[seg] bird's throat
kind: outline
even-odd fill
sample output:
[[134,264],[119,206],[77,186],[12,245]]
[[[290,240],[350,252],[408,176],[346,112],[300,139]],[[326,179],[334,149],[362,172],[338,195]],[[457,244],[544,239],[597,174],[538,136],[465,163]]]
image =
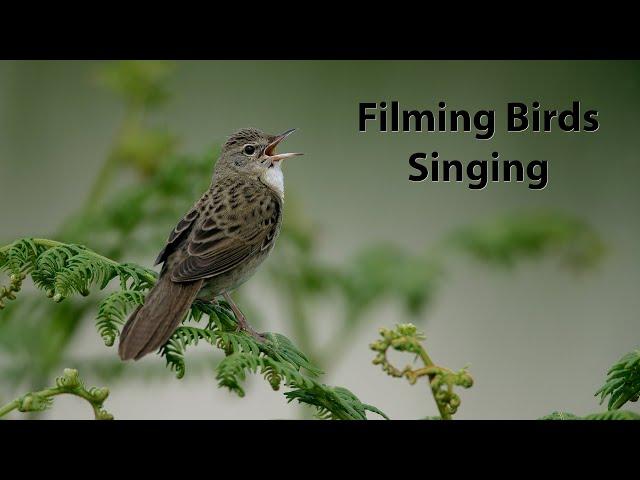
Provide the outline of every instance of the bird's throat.
[[284,180],[280,162],[278,162],[271,167],[266,169],[262,175],[261,179],[263,183],[273,190],[284,200]]

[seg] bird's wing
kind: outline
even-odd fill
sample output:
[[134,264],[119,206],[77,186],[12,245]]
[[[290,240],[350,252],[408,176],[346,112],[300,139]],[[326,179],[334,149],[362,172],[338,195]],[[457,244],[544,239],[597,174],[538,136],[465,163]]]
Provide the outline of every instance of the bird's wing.
[[172,268],[171,279],[176,282],[192,281],[216,276],[232,270],[271,244],[278,232],[282,205],[277,195],[260,182],[234,179],[232,183],[220,182],[211,193],[207,200],[200,208],[199,218],[192,227],[188,238],[182,250],[183,259]]
[[158,255],[154,264],[155,265],[166,261],[169,256],[176,250],[181,241],[185,239],[188,235],[196,220],[200,214],[200,206],[204,201],[204,195],[183,217],[171,232],[163,249]]

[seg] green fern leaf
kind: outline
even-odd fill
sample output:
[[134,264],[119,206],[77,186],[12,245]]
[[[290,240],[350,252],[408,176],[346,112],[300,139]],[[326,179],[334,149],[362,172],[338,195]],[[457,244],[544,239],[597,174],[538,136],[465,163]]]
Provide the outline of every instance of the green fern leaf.
[[609,411],[592,414],[585,417],[586,420],[640,420],[640,414],[634,412],[622,410],[611,410]]
[[216,336],[214,332],[200,328],[185,326],[180,326],[174,333],[167,343],[161,348],[161,356],[164,356],[167,364],[171,370],[175,371],[178,379],[183,378],[186,371],[185,354],[187,346],[192,345],[197,345],[198,341],[202,339],[213,345],[216,340]]
[[120,327],[124,324],[124,319],[128,312],[134,307],[142,304],[146,295],[142,292],[133,290],[124,290],[115,292],[106,297],[98,306],[98,313],[96,323],[96,327],[106,346],[112,346],[116,338],[119,334]]
[[35,269],[38,258],[46,248],[36,244],[31,238],[27,238],[16,241],[7,249],[0,254],[0,271],[5,271],[14,274],[18,274],[22,273],[27,274]]
[[364,404],[351,392],[348,389],[340,387],[331,387],[323,384],[315,383],[313,388],[299,388],[286,393],[285,394],[289,402],[296,400],[300,403],[306,404],[315,407],[317,411],[316,417],[323,419],[346,420],[367,420],[366,412],[369,411],[377,414],[386,419],[389,419],[384,413],[372,405]]
[[608,410],[616,410],[620,408],[629,401],[636,402],[640,396],[640,350],[636,350],[625,355],[615,364],[610,369],[607,374],[607,379],[605,383],[594,395],[599,396],[601,405],[608,396]]
[[[283,385],[292,390],[285,394],[288,399],[315,406],[320,418],[351,419],[366,419],[366,411],[385,415],[374,407],[363,403],[347,389],[323,385],[315,378],[322,373],[286,336],[272,333],[264,333],[265,339],[260,341],[248,334],[237,330],[238,323],[229,305],[222,301],[216,303],[195,301],[185,322],[201,322],[206,316],[207,322],[203,328],[185,324],[179,327],[160,351],[168,366],[181,379],[186,373],[185,353],[188,348],[202,340],[223,350],[227,356],[217,365],[216,376],[219,386],[227,388],[241,396],[245,395],[242,385],[248,373],[260,373],[275,391]],[[144,302],[145,293],[155,282],[157,277],[154,272],[133,264],[121,264],[100,255],[80,245],[62,243],[45,239],[22,239],[0,249],[0,269],[16,273],[10,290],[3,290],[5,297],[14,298],[12,291],[18,291],[25,273],[29,273],[37,286],[58,301],[77,293],[87,295],[93,285],[103,290],[115,277],[119,278],[120,290],[110,294],[99,304],[96,326],[106,345],[113,345],[128,312]],[[36,398],[27,401],[29,408],[38,408],[47,406]]]
[[557,411],[550,414],[540,418],[539,420],[579,420],[582,418],[574,414],[566,412],[557,412]]

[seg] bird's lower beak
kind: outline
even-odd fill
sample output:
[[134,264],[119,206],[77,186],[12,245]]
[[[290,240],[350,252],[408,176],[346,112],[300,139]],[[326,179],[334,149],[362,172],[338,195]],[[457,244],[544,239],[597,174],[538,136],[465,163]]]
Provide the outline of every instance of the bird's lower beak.
[[265,154],[269,160],[273,163],[277,162],[281,160],[295,156],[304,155],[301,153],[287,153],[275,154],[275,147],[297,129],[291,129],[278,136],[267,146],[265,150]]

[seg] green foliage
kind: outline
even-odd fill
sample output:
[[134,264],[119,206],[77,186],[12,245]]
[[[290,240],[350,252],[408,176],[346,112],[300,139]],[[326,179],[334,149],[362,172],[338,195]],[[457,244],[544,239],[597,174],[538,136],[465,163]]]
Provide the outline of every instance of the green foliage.
[[134,290],[127,290],[123,290],[114,292],[108,296],[99,304],[96,326],[106,346],[112,346],[119,333],[120,329],[125,323],[126,316],[132,308],[143,303],[145,296],[143,292]]
[[[278,295],[282,297],[289,308],[287,319],[303,349],[314,359],[326,365],[337,362],[341,354],[348,349],[353,334],[369,318],[367,313],[383,300],[394,300],[404,307],[405,314],[421,322],[420,315],[433,301],[448,279],[449,265],[461,254],[468,254],[491,267],[513,266],[520,260],[554,254],[560,257],[562,264],[574,269],[587,269],[594,266],[601,257],[603,246],[596,232],[588,225],[572,216],[558,212],[542,211],[524,211],[510,214],[447,234],[432,247],[417,253],[406,252],[394,245],[370,245],[335,266],[317,257],[318,246],[315,228],[307,224],[295,207],[287,211],[284,234],[272,256],[278,259],[271,263],[270,273]],[[312,340],[311,319],[306,309],[310,299],[329,296],[336,305],[344,306],[343,312],[339,312],[339,325],[334,336],[321,346]]]
[[[283,335],[268,333],[264,342],[257,341],[252,336],[240,331],[233,312],[225,302],[211,303],[195,301],[184,325],[179,327],[160,352],[171,369],[175,371],[178,378],[182,378],[186,371],[185,351],[202,340],[223,350],[226,356],[216,367],[216,378],[220,387],[225,387],[243,397],[244,391],[241,385],[248,373],[261,373],[275,391],[282,385],[294,390],[287,393],[287,399],[315,406],[322,418],[348,419],[366,419],[366,411],[383,414],[374,407],[361,403],[358,398],[346,389],[327,386],[316,379],[321,373],[293,343]],[[0,270],[9,269],[14,275],[29,273],[37,286],[58,302],[74,293],[87,294],[91,286],[96,285],[102,290],[117,276],[121,290],[111,294],[102,301],[98,308],[97,329],[107,345],[113,344],[126,315],[130,309],[143,303],[145,291],[153,285],[156,279],[154,272],[132,264],[119,264],[84,247],[45,239],[22,239],[0,249]],[[46,408],[49,404],[49,395],[32,394],[19,405],[29,405],[34,411]],[[83,388],[75,376],[69,374],[67,388]],[[207,319],[205,328],[188,325],[189,322],[201,322]],[[88,394],[93,399],[99,394],[92,390]]]
[[594,265],[599,261],[604,251],[604,247],[598,235],[588,224],[571,216],[553,211],[541,211],[539,212],[525,212],[510,214],[489,223],[460,229],[448,238],[451,246],[467,251],[477,258],[485,262],[498,265],[511,266],[520,258],[539,256],[547,252],[559,254],[564,264],[573,269],[585,269]]
[[574,414],[566,412],[557,412],[557,411],[550,414],[540,418],[539,420],[579,420],[582,418]]
[[352,419],[365,420],[367,411],[375,413],[386,419],[389,419],[382,411],[371,405],[361,403],[359,399],[351,392],[345,388],[341,387],[329,387],[323,384],[321,385],[317,384],[309,388],[298,388],[284,394],[291,401],[295,400],[300,403],[310,405],[316,407],[317,411],[317,417],[323,419]]
[[144,178],[144,182],[120,188],[114,196],[102,204],[99,211],[88,214],[83,213],[73,218],[68,222],[62,240],[69,241],[79,238],[111,258],[121,258],[127,255],[149,255],[149,245],[163,245],[170,230],[174,227],[176,222],[209,185],[214,162],[214,151],[200,157],[190,156],[172,156],[163,161],[155,161],[154,171]]
[[554,412],[551,414],[540,418],[540,420],[640,420],[640,415],[631,411],[618,410],[614,411],[609,411],[591,414],[583,417],[578,416],[574,414],[566,412]]
[[171,63],[163,61],[123,61],[121,62],[109,62],[100,69],[97,74],[97,79],[100,84],[120,96],[127,104],[131,104],[138,108],[147,107],[155,107],[165,102],[169,98],[169,94],[163,83],[174,68]]
[[110,420],[114,417],[102,407],[109,394],[108,389],[95,387],[87,389],[80,378],[77,370],[68,368],[64,370],[63,375],[57,378],[55,387],[48,388],[40,391],[28,393],[9,403],[0,407],[0,418],[13,410],[17,410],[21,412],[40,412],[50,408],[53,403],[53,397],[63,394],[69,394],[77,396],[86,400],[92,406],[96,420]]
[[416,315],[428,303],[441,281],[443,270],[442,266],[434,259],[409,254],[392,245],[367,248],[355,256],[339,278],[340,285],[349,310],[354,313],[349,318],[361,313],[369,306],[387,296],[398,298],[403,301],[407,312]]
[[[169,133],[150,124],[153,117],[148,113],[161,106],[167,98],[166,79],[172,68],[170,64],[159,62],[106,62],[100,65],[99,83],[121,97],[125,106],[122,123],[117,129],[114,144],[96,178],[86,201],[78,203],[78,211],[50,236],[68,244],[87,244],[111,259],[134,258],[141,253],[149,255],[149,245],[161,245],[174,224],[209,182],[213,160],[212,155],[184,158],[171,155],[175,141]],[[0,313],[0,355],[10,355],[11,363],[0,364],[0,376],[5,391],[27,383],[34,389],[46,382],[69,358],[67,353],[71,341],[77,333],[87,312],[95,308],[98,300],[93,295],[86,298],[71,297],[61,305],[43,302],[32,292],[22,290],[20,302],[10,302],[19,290],[21,281],[17,276],[6,288],[0,287],[0,302],[8,307]],[[110,381],[132,369],[110,368]],[[26,248],[21,254],[28,255],[33,251]],[[25,260],[19,260],[18,264],[29,265]]]
[[27,238],[18,240],[9,245],[0,248],[0,271],[9,271],[14,277],[30,274],[36,286],[46,292],[47,296],[58,302],[75,293],[87,296],[91,286],[97,285],[101,291],[115,278],[119,279],[121,288],[126,289],[145,290],[155,283],[156,274],[152,271],[133,264],[119,264],[92,251],[83,246],[62,243],[46,239]]
[[[588,226],[570,216],[546,212],[523,212],[447,235],[435,247],[415,254],[403,251],[392,245],[371,245],[336,266],[319,257],[317,228],[309,223],[308,212],[303,215],[295,201],[295,191],[289,191],[283,231],[267,268],[274,290],[289,311],[284,317],[301,349],[315,362],[327,366],[337,362],[352,343],[352,335],[369,318],[367,312],[384,299],[392,299],[404,306],[407,314],[417,317],[443,287],[450,256],[468,252],[491,265],[510,265],[521,259],[559,251],[565,264],[587,268],[595,263],[602,249],[597,236]],[[170,229],[208,185],[216,156],[215,147],[202,155],[173,155],[177,141],[167,130],[152,126],[153,112],[163,106],[170,97],[166,82],[174,66],[165,62],[104,62],[97,75],[100,84],[119,97],[125,107],[122,121],[116,130],[115,142],[79,211],[50,236],[68,244],[86,244],[113,260],[148,258],[155,245],[162,245]],[[16,274],[10,265],[37,268],[31,261],[41,255],[37,245],[21,244],[12,249],[9,261],[0,250],[0,259],[10,276],[8,285],[0,288],[0,304],[8,307],[0,313],[0,354],[10,356],[10,365],[0,365],[3,386],[11,389],[28,382],[36,389],[69,359],[67,352],[86,315],[98,307],[97,329],[107,345],[112,345],[127,314],[142,301],[143,285],[122,287],[98,304],[99,297],[71,297],[74,292],[87,293],[90,285],[100,285],[113,273],[94,257],[83,257],[80,250],[51,252],[51,269],[42,282],[57,299],[71,296],[62,303],[42,302],[35,294],[20,289],[27,272]],[[311,331],[311,319],[307,311],[311,298],[329,295],[333,304],[345,306],[334,336],[319,346]],[[184,351],[198,339],[207,341],[207,326],[200,331],[182,331],[184,337],[171,339],[173,351],[166,354],[170,367],[184,374]],[[96,366],[92,372],[114,381],[124,375],[137,375],[147,367],[125,368],[118,362],[83,358],[84,363]],[[79,269],[89,267],[95,278],[82,277],[81,283],[73,284]],[[241,341],[234,332],[218,329],[216,333],[236,342]],[[260,311],[251,312],[252,320],[260,321]],[[190,357],[189,368],[192,376],[196,363]],[[19,292],[20,302],[11,302]],[[191,312],[202,317],[209,313]],[[245,311],[252,311],[244,300]],[[76,264],[68,260],[76,255]],[[188,321],[199,321],[193,315]]]
[[540,419],[547,420],[640,420],[640,414],[631,411],[619,410],[627,401],[636,402],[640,396],[640,350],[634,350],[624,356],[608,370],[606,383],[594,394],[600,396],[600,405],[609,397],[608,411],[591,414],[584,417],[580,417],[570,413],[562,412],[555,412]]
[[640,420],[640,414],[634,412],[622,410],[617,410],[613,411],[608,411],[591,414],[583,418],[589,420]]
[[[4,309],[5,305],[4,301],[15,300],[17,294],[21,289],[23,280],[26,278],[26,274],[22,273],[17,274],[10,274],[10,281],[9,285],[5,286],[0,286],[0,310]],[[0,253],[0,262],[2,262],[2,256]]]
[[608,407],[609,410],[616,410],[620,408],[629,401],[634,402],[638,401],[640,394],[640,350],[634,350],[624,356],[608,370],[606,384],[598,390],[595,395],[601,397],[600,401],[601,405],[609,396]]
[[[382,338],[370,344],[370,348],[378,353],[372,363],[376,365],[381,365],[384,372],[393,377],[405,377],[412,386],[422,377],[428,377],[433,397],[443,420],[451,419],[458,409],[461,402],[459,397],[454,391],[455,386],[470,388],[473,384],[473,380],[465,368],[455,372],[443,367],[438,366],[433,363],[422,344],[426,337],[413,324],[400,324],[393,330],[381,328],[379,332]],[[388,355],[389,349],[413,354],[420,358],[425,367],[415,369],[408,365],[401,370],[389,362]]]
[[288,400],[293,400],[316,407],[319,418],[344,419],[366,419],[366,411],[377,413],[386,418],[382,412],[373,406],[362,403],[353,393],[341,387],[331,387],[316,380],[322,371],[309,362],[308,358],[285,336],[273,333],[265,333],[266,341],[260,342],[246,333],[237,331],[237,323],[229,306],[224,301],[215,304],[196,301],[193,306],[191,312],[185,323],[200,322],[206,318],[206,326],[202,328],[185,325],[181,326],[163,348],[161,352],[170,368],[176,371],[177,378],[183,378],[186,369],[185,352],[188,347],[196,345],[202,340],[223,350],[226,356],[216,367],[216,377],[219,387],[227,388],[241,397],[245,395],[242,385],[248,374],[261,374],[274,390],[279,390],[282,385],[293,390],[284,393]]

